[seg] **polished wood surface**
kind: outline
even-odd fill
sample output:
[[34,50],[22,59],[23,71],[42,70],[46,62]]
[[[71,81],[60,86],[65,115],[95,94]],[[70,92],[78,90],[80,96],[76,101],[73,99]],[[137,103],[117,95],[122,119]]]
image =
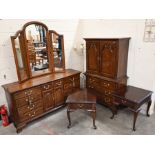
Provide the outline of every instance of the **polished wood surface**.
[[86,71],[85,76],[86,74],[86,87],[92,90],[93,90],[97,97],[97,102],[102,104],[108,107],[112,110],[113,116],[111,117],[112,119],[115,113],[116,115],[117,110],[111,94],[126,85],[128,77],[127,76],[127,61],[128,55],[129,39],[131,38],[85,38],[86,42]]
[[70,112],[74,111],[78,109],[81,109],[86,110],[90,112],[91,112],[91,113],[93,120],[93,126],[95,130],[97,128],[95,124],[96,112],[96,96],[91,90],[87,89],[81,89],[76,92],[69,95],[66,101],[67,105],[67,114],[69,123],[68,128],[72,127],[71,126],[71,123]]
[[68,77],[74,74],[78,74],[81,72],[74,70],[70,69],[66,69],[65,72],[61,73],[51,74],[43,76],[37,77],[38,78],[29,79],[29,80],[24,82],[24,83],[15,82],[3,85],[2,87],[10,93],[14,93],[19,91],[22,90],[37,86],[42,84],[47,83],[51,81],[53,81],[61,79],[65,77]]
[[115,103],[120,105],[120,104],[127,107],[134,113],[133,129],[135,132],[136,128],[135,126],[136,124],[137,117],[141,109],[141,106],[145,103],[147,103],[148,104],[146,114],[147,112],[147,116],[149,116],[149,110],[151,103],[151,97],[153,92],[148,90],[143,89],[132,86],[124,86],[126,87],[121,87],[123,88],[117,91],[118,92],[113,92],[112,95],[113,95],[115,99],[114,98],[115,102],[114,100]]
[[132,86],[129,86],[125,87],[118,91],[114,93],[113,94],[113,95],[122,99],[126,98],[125,99],[134,102],[132,103],[140,104],[144,100],[151,95],[152,95],[152,91],[147,90],[140,88],[139,88]]
[[31,79],[22,83],[16,82],[4,85],[3,86],[7,99],[10,115],[10,117],[14,124],[17,130],[17,132],[20,132],[26,125],[28,123],[42,116],[65,105],[65,101],[68,95],[80,89],[80,72],[75,70],[69,69],[62,73],[56,73]]
[[83,89],[85,90],[80,90],[68,96],[67,101],[66,99],[66,103],[71,103],[69,104],[78,103],[84,103],[82,104],[87,103],[85,104],[89,103],[87,104],[96,103],[96,97],[92,91],[91,90]]

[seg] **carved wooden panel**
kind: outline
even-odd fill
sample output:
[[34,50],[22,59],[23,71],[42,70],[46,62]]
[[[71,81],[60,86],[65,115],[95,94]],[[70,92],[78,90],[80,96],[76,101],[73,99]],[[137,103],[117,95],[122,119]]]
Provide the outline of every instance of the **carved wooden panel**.
[[116,74],[117,62],[117,53],[116,42],[114,41],[101,41],[100,44],[100,72],[103,76],[107,77],[114,78]]
[[54,108],[54,91],[52,90],[47,90],[49,91],[44,91],[43,93],[44,107],[45,112],[46,111],[50,109]]
[[87,56],[87,71],[95,73],[98,73],[99,67],[99,42],[95,41],[89,41],[91,42],[87,42],[86,47],[87,51],[86,49],[87,53],[86,54]]

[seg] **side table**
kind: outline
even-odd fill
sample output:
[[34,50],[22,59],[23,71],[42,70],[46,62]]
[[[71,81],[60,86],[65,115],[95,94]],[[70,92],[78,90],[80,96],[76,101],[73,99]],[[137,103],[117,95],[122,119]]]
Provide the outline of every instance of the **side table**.
[[90,90],[84,89],[83,90],[79,90],[76,92],[68,96],[67,101],[66,99],[67,107],[67,115],[69,122],[68,128],[72,127],[71,126],[70,112],[72,112],[78,109],[81,109],[86,110],[90,112],[91,112],[93,120],[93,126],[95,130],[97,128],[95,124],[96,112],[96,97]]
[[148,103],[147,107],[147,111],[146,112],[147,116],[149,116],[149,112],[148,114],[151,104],[151,96],[153,92],[148,90],[143,89],[131,86],[126,86],[124,87],[116,93],[111,94],[114,96],[114,103],[116,104],[120,104],[125,106],[129,108],[134,114],[133,127],[133,131],[136,131],[136,126],[135,128],[137,117],[141,109],[141,107],[144,103]]

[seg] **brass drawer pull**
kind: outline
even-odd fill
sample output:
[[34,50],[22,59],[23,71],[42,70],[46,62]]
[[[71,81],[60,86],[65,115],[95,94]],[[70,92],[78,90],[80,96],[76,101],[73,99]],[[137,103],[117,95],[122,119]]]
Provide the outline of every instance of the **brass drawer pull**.
[[122,100],[123,105],[125,103],[127,102],[124,100]]
[[25,95],[31,95],[33,91],[31,90],[26,92],[25,91]]
[[109,98],[105,98],[105,102],[110,102],[110,99]]
[[34,117],[36,113],[35,112],[30,116],[33,117]]
[[79,108],[82,108],[84,106],[81,104],[79,104]]
[[105,91],[105,95],[110,95],[112,93],[109,91]]
[[44,88],[45,89],[49,89],[50,87],[50,85],[44,85],[43,89]]
[[32,105],[32,107],[28,106],[29,111],[30,110],[33,110],[35,106],[36,105]]

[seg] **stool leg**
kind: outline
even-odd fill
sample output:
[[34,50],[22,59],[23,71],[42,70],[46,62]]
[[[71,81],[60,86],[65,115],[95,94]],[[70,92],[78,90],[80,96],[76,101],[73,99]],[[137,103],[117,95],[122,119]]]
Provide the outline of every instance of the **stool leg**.
[[71,121],[70,116],[70,112],[71,111],[67,110],[67,115],[69,123],[68,128],[72,127],[71,126]]
[[149,111],[152,101],[149,101],[147,107],[147,115],[149,118],[150,114],[149,116]]
[[96,110],[94,111],[92,111],[93,124],[94,129],[98,129],[97,128],[95,124],[96,114]]

